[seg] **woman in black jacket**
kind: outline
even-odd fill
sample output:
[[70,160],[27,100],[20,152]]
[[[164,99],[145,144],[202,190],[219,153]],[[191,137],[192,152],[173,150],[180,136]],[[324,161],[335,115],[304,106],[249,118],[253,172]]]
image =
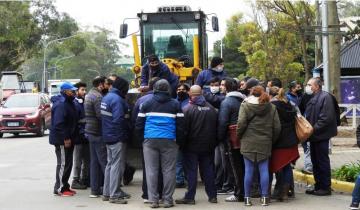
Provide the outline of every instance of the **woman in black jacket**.
[[278,139],[272,148],[272,154],[270,162],[270,173],[276,173],[277,183],[275,187],[274,194],[276,195],[275,198],[281,201],[286,200],[287,198],[290,186],[292,186],[293,182],[293,175],[291,165],[291,163],[295,162],[299,157],[298,146],[297,147],[298,141],[295,129],[295,118],[297,113],[295,107],[286,99],[284,88],[272,87],[270,90],[270,95],[272,96],[271,103],[276,106],[281,124],[281,132]]

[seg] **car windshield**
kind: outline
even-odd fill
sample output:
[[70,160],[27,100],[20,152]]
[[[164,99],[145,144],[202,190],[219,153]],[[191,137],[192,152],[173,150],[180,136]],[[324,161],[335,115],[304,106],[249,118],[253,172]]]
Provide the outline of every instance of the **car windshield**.
[[39,105],[39,97],[36,95],[14,95],[10,97],[9,97],[4,104],[4,107],[7,108],[32,107],[38,107]]

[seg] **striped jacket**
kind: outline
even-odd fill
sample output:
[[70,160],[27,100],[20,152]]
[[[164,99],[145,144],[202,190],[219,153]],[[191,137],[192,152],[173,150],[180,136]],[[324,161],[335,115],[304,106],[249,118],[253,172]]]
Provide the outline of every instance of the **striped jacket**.
[[175,140],[180,146],[183,144],[185,135],[184,128],[184,115],[181,108],[179,102],[172,98],[167,94],[159,92],[155,92],[153,97],[149,100],[143,103],[140,109],[136,123],[136,129],[140,136],[145,139],[162,139]]

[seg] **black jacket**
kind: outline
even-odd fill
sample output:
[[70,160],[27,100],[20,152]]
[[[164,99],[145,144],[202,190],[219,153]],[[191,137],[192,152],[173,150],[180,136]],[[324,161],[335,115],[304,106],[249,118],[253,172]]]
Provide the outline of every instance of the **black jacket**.
[[51,123],[49,139],[49,143],[53,145],[64,145],[64,139],[71,139],[73,145],[75,141],[76,137],[76,131],[78,120],[78,116],[76,108],[73,99],[71,99],[62,94],[61,95],[53,96],[51,100],[53,104],[51,111]]
[[217,133],[217,114],[215,108],[205,101],[204,96],[198,96],[195,101],[191,101],[184,109],[185,123],[185,128],[187,132],[186,142],[183,148],[181,148],[185,151],[194,152],[213,152],[217,144],[216,131]]
[[337,135],[337,123],[334,104],[332,97],[330,94],[324,91],[320,91],[312,97],[308,103],[307,102],[305,114],[306,118],[314,128],[314,132],[309,139],[310,142],[316,142],[329,139]]
[[220,93],[216,94],[213,94],[208,92],[204,92],[203,95],[206,101],[211,104],[211,105],[217,109],[219,109],[222,101],[225,99],[225,95]]
[[276,107],[279,117],[281,125],[281,131],[278,139],[274,145],[273,144],[273,149],[280,148],[289,148],[294,146],[297,145],[298,141],[296,134],[295,125],[296,109],[288,101],[288,103],[274,99],[276,100],[272,100],[272,105],[273,103]]
[[238,120],[238,117],[240,106],[243,101],[246,97],[246,96],[239,92],[234,91],[227,94],[225,98],[221,103],[219,111],[218,120],[218,139],[219,141],[223,141],[228,140],[228,126],[231,125],[236,125]]

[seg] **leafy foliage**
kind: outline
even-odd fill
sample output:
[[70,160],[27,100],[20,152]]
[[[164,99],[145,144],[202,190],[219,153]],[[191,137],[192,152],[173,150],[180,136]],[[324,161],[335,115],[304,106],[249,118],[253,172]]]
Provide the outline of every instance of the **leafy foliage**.
[[346,164],[337,169],[333,170],[333,177],[337,179],[342,181],[355,182],[355,181],[357,177],[360,173],[360,161],[357,161],[359,162]]

